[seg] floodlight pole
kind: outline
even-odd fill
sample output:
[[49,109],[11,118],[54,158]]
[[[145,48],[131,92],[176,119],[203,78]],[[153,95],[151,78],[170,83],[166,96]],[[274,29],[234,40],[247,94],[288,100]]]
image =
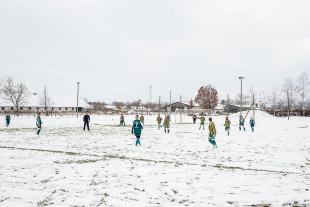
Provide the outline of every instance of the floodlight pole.
[[78,107],[79,93],[79,86],[80,82],[77,82],[77,119],[78,117],[78,112],[79,108]]

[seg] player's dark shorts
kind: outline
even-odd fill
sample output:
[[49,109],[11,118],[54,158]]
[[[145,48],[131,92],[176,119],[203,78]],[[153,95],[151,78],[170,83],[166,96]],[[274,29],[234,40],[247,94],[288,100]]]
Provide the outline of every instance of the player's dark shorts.
[[213,135],[209,134],[209,138],[208,136],[209,140],[214,140],[215,139],[215,135]]

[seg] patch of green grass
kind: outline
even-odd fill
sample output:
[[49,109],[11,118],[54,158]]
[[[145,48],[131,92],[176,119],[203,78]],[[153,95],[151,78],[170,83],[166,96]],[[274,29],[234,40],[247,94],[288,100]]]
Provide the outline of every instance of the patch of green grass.
[[51,202],[52,197],[56,192],[56,190],[55,190],[51,193],[52,194],[48,196],[48,197],[43,200],[38,202],[37,205],[38,206],[47,206],[55,204]]

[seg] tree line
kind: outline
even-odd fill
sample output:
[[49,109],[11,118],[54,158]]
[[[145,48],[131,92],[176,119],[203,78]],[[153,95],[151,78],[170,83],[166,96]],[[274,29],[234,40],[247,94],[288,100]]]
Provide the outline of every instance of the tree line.
[[[14,81],[13,77],[7,77],[3,79],[0,78],[0,96],[5,100],[12,103],[15,107],[16,108],[16,112],[18,113],[20,109],[20,107],[28,103],[28,100],[31,95],[30,91],[24,83],[18,83]],[[46,86],[45,85],[43,90],[39,95],[39,105],[44,107],[45,111],[47,111],[47,108],[54,104],[54,103],[51,97],[50,97]]]
[[[296,78],[290,77],[284,80],[284,81],[280,86],[271,88],[269,91],[255,91],[254,88],[251,88],[246,92],[242,94],[242,105],[251,105],[253,101],[253,94],[255,98],[255,101],[261,109],[268,111],[272,111],[275,116],[276,111],[293,110],[298,110],[302,111],[302,115],[305,116],[305,112],[310,109],[310,86],[309,73],[303,72]],[[205,86],[200,87],[195,98],[190,100],[189,102],[190,108],[197,104],[204,109],[210,109],[214,110],[219,103],[218,90],[210,84]],[[228,104],[241,105],[241,94],[239,93],[233,98],[221,100],[221,104],[225,105]]]
[[274,114],[278,111],[281,111],[289,109],[294,110],[301,110],[304,117],[306,110],[310,108],[310,99],[309,95],[310,91],[309,88],[310,84],[309,75],[307,72],[304,72],[295,78],[290,77],[284,80],[283,84],[280,86],[271,88],[270,91],[266,93],[262,92],[261,97],[261,108],[267,110],[272,110]]
[[[255,97],[255,103],[257,103],[261,109],[271,111],[272,111],[275,116],[276,111],[293,110],[301,110],[304,116],[306,111],[310,109],[309,89],[310,85],[309,74],[304,72],[296,78],[289,77],[279,86],[271,88],[269,91],[256,91],[252,88],[243,94],[242,99],[243,105],[250,105],[252,102],[253,93]],[[21,106],[27,103],[29,97],[32,94],[24,83],[16,83],[12,77],[7,77],[0,80],[0,96],[13,104],[18,112]],[[195,105],[199,105],[201,108],[214,110],[219,103],[219,97],[217,89],[209,83],[208,85],[199,87],[196,97],[188,102],[191,109]],[[151,110],[161,110],[163,106],[168,105],[168,103],[144,103],[140,100],[130,102],[130,101],[125,102],[115,101],[111,103],[117,111],[126,110],[128,111],[133,110],[137,110],[147,108]],[[54,102],[51,97],[50,98],[46,85],[39,95],[39,105],[44,107],[46,109],[54,104]],[[93,112],[105,112],[109,110],[106,103],[102,102],[90,102]],[[241,105],[240,93],[235,96],[235,97],[228,100],[220,100],[222,105],[230,104]]]

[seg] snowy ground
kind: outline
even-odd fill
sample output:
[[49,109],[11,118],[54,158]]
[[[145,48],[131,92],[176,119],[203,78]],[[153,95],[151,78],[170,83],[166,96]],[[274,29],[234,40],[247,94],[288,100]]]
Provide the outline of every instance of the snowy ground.
[[[8,129],[4,125],[4,117],[0,129],[0,206],[118,206],[144,207],[149,206],[191,206],[195,207],[218,206],[310,206],[310,119],[293,117],[289,122],[286,118],[276,118],[261,112],[257,112],[257,125],[255,133],[251,133],[247,123],[247,132],[238,132],[238,115],[231,116],[232,124],[231,136],[227,137],[224,131],[224,116],[214,117],[218,133],[216,138],[219,148],[213,149],[207,138],[207,130],[198,130],[198,124],[193,125],[189,117],[183,117],[183,123],[176,123],[172,116],[171,134],[164,134],[163,130],[158,131],[155,122],[156,116],[147,116],[141,140],[142,147],[135,147],[135,138],[130,132],[130,126],[118,127],[119,116],[91,116],[91,132],[83,132],[81,118],[71,117],[42,117],[43,129],[39,138],[35,133],[35,117],[12,117],[12,124]],[[126,121],[130,125],[134,117],[126,116]]]

